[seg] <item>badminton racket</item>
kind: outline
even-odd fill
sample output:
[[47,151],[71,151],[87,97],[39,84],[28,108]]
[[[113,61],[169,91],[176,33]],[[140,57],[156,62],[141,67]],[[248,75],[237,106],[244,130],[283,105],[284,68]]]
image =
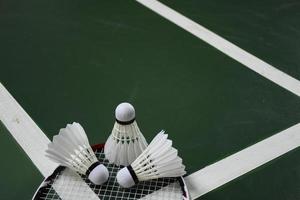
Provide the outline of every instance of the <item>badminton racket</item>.
[[80,175],[65,167],[60,166],[48,177],[44,180],[34,195],[33,200],[105,200],[107,199],[112,200],[119,199],[117,200],[125,199],[132,200],[137,199],[152,200],[189,200],[188,190],[183,178],[182,177],[168,178],[161,178],[148,181],[140,182],[132,188],[123,188],[118,185],[116,178],[117,172],[123,167],[111,164],[105,159],[104,150],[104,145],[102,144],[92,146],[99,161],[106,166],[109,171],[109,179],[104,185],[95,185],[89,181],[85,175]]

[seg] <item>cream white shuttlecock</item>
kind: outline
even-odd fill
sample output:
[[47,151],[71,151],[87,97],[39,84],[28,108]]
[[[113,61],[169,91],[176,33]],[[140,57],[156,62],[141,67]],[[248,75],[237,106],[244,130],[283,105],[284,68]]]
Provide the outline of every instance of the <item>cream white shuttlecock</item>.
[[130,165],[121,169],[117,174],[117,180],[120,186],[127,188],[132,187],[140,181],[144,181],[154,179],[165,177],[177,177],[182,176],[186,174],[185,167],[182,163],[182,159],[178,155],[178,151],[172,147],[172,141],[166,138],[169,136],[162,131],[152,140],[152,141],[149,145],[135,161]]
[[69,124],[64,128],[60,129],[59,134],[53,137],[53,142],[49,143],[48,148],[46,151],[46,156],[63,166],[68,167],[73,170],[81,174],[86,175],[91,182],[97,185],[101,185],[107,181],[109,176],[109,172],[105,166],[99,162],[90,146],[87,136],[84,130],[80,124],[74,122],[73,124]]
[[125,102],[118,105],[115,111],[115,116],[116,122],[115,120],[114,126],[110,135],[105,144],[104,151],[106,159],[108,159],[110,163],[115,163],[113,164],[127,166],[133,162],[143,151],[147,147],[147,143],[144,137],[139,128],[135,119],[135,111],[134,107],[130,104]]

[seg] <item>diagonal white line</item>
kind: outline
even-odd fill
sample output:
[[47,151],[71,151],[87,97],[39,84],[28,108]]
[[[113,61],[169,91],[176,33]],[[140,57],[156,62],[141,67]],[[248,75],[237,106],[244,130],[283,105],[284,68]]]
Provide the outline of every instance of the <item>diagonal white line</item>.
[[[300,146],[300,123],[296,125],[262,141],[224,159],[196,172],[185,178],[192,198],[194,199],[205,194],[234,179],[286,153],[291,150]],[[39,169],[44,176],[48,176],[54,169],[56,165],[44,157],[43,153],[49,141],[48,139],[29,116],[9,93],[0,82],[0,119]],[[83,180],[74,180],[83,187],[85,191],[90,192]],[[57,191],[60,196],[65,197],[66,193],[58,189],[60,185],[56,185]],[[96,199],[93,193],[92,191],[91,196]]]
[[41,130],[24,110],[11,95],[5,88],[0,82],[0,119],[5,126],[14,138],[23,149],[35,165],[40,171],[43,176],[49,176],[57,166],[57,165],[44,156],[44,153],[47,148],[48,143],[50,142],[46,135]]
[[[199,197],[258,167],[300,146],[300,124],[298,124],[284,131],[262,141],[237,153],[192,174],[186,178],[186,181],[191,194],[191,198],[194,199]],[[137,1],[185,30],[219,50],[225,54],[261,75],[298,96],[300,96],[300,82],[296,79],[286,74],[258,58],[235,45],[209,30],[186,17],[156,0],[135,0]]]
[[[42,131],[12,96],[0,82],[0,119],[1,121],[32,161],[42,174],[45,177],[49,176],[54,171],[57,166],[57,164],[53,162],[44,156],[44,153],[47,148],[48,143],[50,142],[46,135]],[[59,179],[55,185],[53,185],[57,193],[61,198],[62,200],[79,199],[84,200],[99,199],[98,197],[90,188],[80,177],[80,176],[76,174],[68,179],[69,183],[73,183],[67,187],[63,187],[65,180],[63,178]],[[70,194],[70,188],[68,187],[73,187],[74,185],[80,187],[81,194],[79,195],[78,193]],[[63,173],[72,173],[67,170]]]
[[[99,198],[95,193],[82,179],[77,173],[67,168],[59,175],[59,176],[55,178],[55,181],[54,181],[52,186],[57,194],[59,195],[60,199],[65,200],[99,200]],[[46,181],[47,177],[46,178],[42,183],[39,188],[36,192],[33,197],[35,197],[40,188],[46,186],[48,182]],[[53,193],[48,193],[52,198]],[[44,199],[48,199],[47,197]]]
[[300,146],[300,123],[293,126],[262,141],[255,144],[224,159],[202,169],[192,174],[185,178],[187,184],[191,195],[192,199],[195,199],[225,184],[270,161]]
[[[95,193],[82,179],[78,174],[69,169],[66,169],[52,185],[55,190],[62,200],[99,200],[99,198]],[[73,189],[76,188],[76,190]]]
[[180,27],[202,40],[219,50],[230,57],[256,72],[262,76],[272,81],[280,86],[297,95],[300,96],[300,81],[286,74],[267,63],[258,58],[242,49],[218,35],[209,30],[186,17],[156,0],[135,0],[137,1]]

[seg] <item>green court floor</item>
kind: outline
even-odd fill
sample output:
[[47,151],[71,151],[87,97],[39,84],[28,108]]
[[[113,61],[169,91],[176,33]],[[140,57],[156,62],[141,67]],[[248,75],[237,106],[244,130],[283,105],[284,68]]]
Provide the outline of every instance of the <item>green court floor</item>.
[[[300,122],[300,98],[264,78],[202,41],[134,1],[124,0],[97,1],[93,0],[80,1],[76,0],[30,0],[26,1],[12,0],[2,0],[0,9],[0,80],[41,128],[50,138],[68,123],[75,121],[82,123],[92,144],[105,142],[112,128],[114,120],[113,112],[116,105],[123,101],[129,101],[135,105],[137,113],[137,120],[148,142],[163,128],[168,132],[183,159],[189,173],[196,171],[293,125]],[[300,80],[300,33],[299,12],[300,4],[296,1],[271,0],[244,2],[233,0],[226,1],[208,0],[203,1],[163,0],[162,2],[178,11],[281,70]],[[279,158],[200,198],[208,200],[261,200],[265,199],[280,200],[293,200],[300,199],[300,152],[299,148]],[[2,158],[0,188],[0,199],[30,199],[43,178],[2,125],[0,135],[0,154]]]
[[218,0],[204,1],[194,0],[190,1],[174,0],[162,0],[162,2],[213,31],[249,52],[255,55],[279,69],[300,80],[299,56],[300,48],[300,25],[299,21],[300,15],[299,11],[300,7],[299,1],[295,0],[272,0],[254,1],[248,2],[236,0],[222,1]]

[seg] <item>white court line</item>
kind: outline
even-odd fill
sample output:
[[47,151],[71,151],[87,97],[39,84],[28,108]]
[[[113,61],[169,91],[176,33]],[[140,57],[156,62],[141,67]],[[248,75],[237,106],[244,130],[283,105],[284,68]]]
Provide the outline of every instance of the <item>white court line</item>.
[[[185,178],[189,188],[192,200],[199,197],[244,174],[300,146],[300,125],[298,124],[290,128],[241,151],[192,174]],[[155,0],[136,0],[184,29],[213,46],[234,59],[268,79],[295,94],[300,96],[300,82],[247,52],[205,28]],[[6,90],[0,83],[0,119],[25,151],[44,176],[49,175],[57,165],[52,163],[41,154],[45,150],[49,140],[28,115]],[[93,192],[86,188],[88,192]],[[86,183],[81,185],[85,187]]]
[[269,64],[265,62],[228,41],[216,34],[179,13],[156,0],[135,0],[142,4],[170,21],[194,35],[222,52],[237,61],[256,72],[262,76],[272,81],[280,86],[297,95],[300,96],[300,81],[290,76],[275,68]]
[[[52,186],[53,186],[57,194],[59,194],[60,198],[63,200],[100,200],[98,196],[92,190],[82,179],[78,174],[67,168],[59,178],[54,182]],[[76,188],[76,190],[73,189]]]
[[[194,199],[199,197],[250,171],[291,150],[300,146],[300,125],[298,124],[284,131],[262,141],[237,153],[194,173],[186,178],[186,182],[191,193],[191,198]],[[219,50],[225,54],[261,75],[300,97],[300,82],[296,79],[275,68],[269,64],[254,56],[230,42],[172,9],[156,0],[137,0],[137,1],[185,30]]]
[[[295,148],[299,147],[300,143],[300,124],[296,125],[262,141],[243,150],[194,173],[187,177],[185,179],[189,189],[192,200],[252,170],[282,155]],[[48,176],[57,166],[45,157],[43,152],[50,141],[29,116],[3,86],[0,82],[0,118],[1,120],[34,163],[44,176]],[[76,183],[82,185],[84,191],[90,192],[93,199],[96,199],[92,190],[82,181]],[[65,193],[57,188],[58,194],[64,197]]]
[[266,163],[296,148],[300,146],[300,123],[270,137],[247,148],[202,169],[192,174],[185,178],[192,199],[195,199],[227,183]]
[[37,168],[40,170],[41,174],[45,177],[51,174],[57,165],[44,156],[44,153],[47,148],[48,143],[50,142],[46,135],[42,131],[12,96],[5,88],[0,82],[0,119],[5,126],[14,138],[23,149]]
[[[65,200],[99,200],[99,198],[91,189],[82,179],[77,173],[67,168],[59,175],[61,176],[56,177],[54,182],[53,182],[52,186],[57,194],[59,195],[60,199]],[[45,179],[37,190],[35,194],[34,193],[33,198],[36,196],[39,191],[39,189],[46,186],[48,182],[48,181],[45,180],[49,177],[46,177]],[[76,188],[76,191],[73,189]]]
[[[0,119],[5,126],[32,161],[39,170],[44,177],[48,177],[55,169],[58,165],[49,159],[45,157],[44,153],[47,148],[47,146],[50,141],[47,137],[24,110],[0,82]],[[76,185],[80,185],[81,188],[80,191],[88,193],[89,197],[87,199],[83,199],[81,195],[69,194],[70,189],[61,186],[65,183],[63,179],[60,182],[60,180],[53,186],[59,196],[64,200],[74,200],[78,199],[84,200],[92,200],[99,199],[98,197],[82,179],[78,176],[72,176],[69,181],[73,183],[72,186]],[[63,173],[72,173],[67,170]]]

